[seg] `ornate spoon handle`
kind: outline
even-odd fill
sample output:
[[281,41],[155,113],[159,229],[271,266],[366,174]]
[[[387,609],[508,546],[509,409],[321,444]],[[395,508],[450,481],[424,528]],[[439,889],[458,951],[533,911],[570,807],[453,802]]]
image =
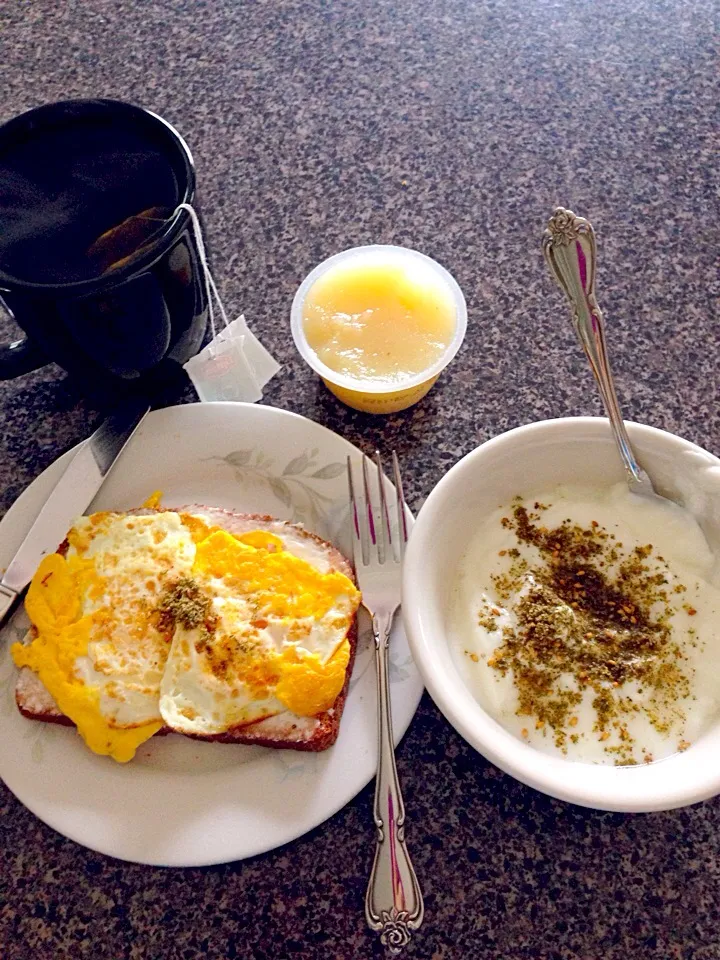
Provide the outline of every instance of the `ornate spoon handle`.
[[596,240],[591,222],[559,206],[549,222],[543,237],[543,252],[552,274],[568,299],[576,332],[589,361],[611,424],[630,487],[637,492],[654,493],[649,477],[636,461],[622,417],[609,364],[604,329],[604,320],[595,295]]
[[389,689],[388,640],[393,618],[392,614],[373,616],[378,700],[378,765],[374,806],[374,817],[377,829],[375,856],[366,896],[366,919],[372,930],[381,931],[381,942],[396,956],[410,940],[411,931],[418,929],[423,920],[424,906],[419,884],[406,847],[404,836],[405,811],[395,762]]

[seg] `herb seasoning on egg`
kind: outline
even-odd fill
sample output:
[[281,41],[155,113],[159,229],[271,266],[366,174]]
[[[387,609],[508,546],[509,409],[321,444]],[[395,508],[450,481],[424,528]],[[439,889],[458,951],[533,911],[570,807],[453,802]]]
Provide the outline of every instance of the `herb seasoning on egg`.
[[[492,577],[500,605],[514,599],[515,624],[502,627],[500,643],[486,663],[504,676],[511,670],[518,697],[517,715],[535,717],[535,728],[551,734],[557,747],[566,752],[568,742],[578,742],[576,710],[589,691],[595,718],[593,730],[601,744],[613,739],[604,749],[619,764],[635,763],[638,745],[627,729],[628,718],[643,709],[654,729],[663,734],[684,717],[680,702],[691,694],[681,646],[674,639],[670,624],[673,596],[686,592],[683,584],[669,587],[667,562],[648,544],[624,551],[622,542],[595,520],[586,528],[568,519],[551,529],[541,524],[547,506],[537,501],[529,507],[518,497],[513,501],[511,513],[500,521],[505,529],[516,536],[518,544],[536,548],[541,562],[530,561],[516,548],[499,551],[507,560],[507,568]],[[490,632],[499,630],[499,605],[487,601],[478,614],[478,623]],[[631,693],[644,690],[646,704],[642,708]],[[641,759],[647,762],[653,757],[641,749]]]
[[204,625],[203,635],[208,638],[216,626],[216,619],[212,613],[212,603],[210,597],[203,593],[196,581],[188,576],[182,576],[166,585],[156,609],[158,629],[170,637],[178,623],[188,631]]

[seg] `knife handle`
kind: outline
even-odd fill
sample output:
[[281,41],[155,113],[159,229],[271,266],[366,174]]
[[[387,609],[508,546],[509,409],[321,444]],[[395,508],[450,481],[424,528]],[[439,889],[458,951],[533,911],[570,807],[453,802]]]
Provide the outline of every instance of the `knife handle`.
[[0,584],[0,626],[4,625],[10,617],[15,605],[18,600],[20,595],[10,588]]

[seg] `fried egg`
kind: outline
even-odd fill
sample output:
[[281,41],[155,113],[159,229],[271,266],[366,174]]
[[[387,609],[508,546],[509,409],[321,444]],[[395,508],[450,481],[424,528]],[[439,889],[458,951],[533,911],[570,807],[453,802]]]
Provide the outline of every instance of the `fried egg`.
[[350,650],[346,636],[359,602],[358,590],[341,572],[320,570],[294,553],[303,538],[289,527],[280,536],[260,530],[234,536],[219,529],[198,543],[192,577],[206,611],[202,624],[178,624],[161,686],[160,710],[169,725],[188,734],[215,735],[288,710],[299,716],[315,716],[331,707],[344,685]]
[[157,627],[153,613],[166,581],[190,572],[196,548],[191,533],[177,513],[164,512],[145,516],[101,513],[78,519],[69,532],[67,555],[53,554],[43,559],[29,587],[25,608],[37,635],[28,646],[15,645],[12,652],[17,665],[33,668],[60,708],[75,724],[92,750],[122,761],[132,758],[137,747],[164,726],[159,707],[159,689],[170,645],[168,636]]
[[69,532],[67,553],[45,557],[30,586],[25,604],[35,631],[30,643],[13,645],[14,663],[33,670],[92,750],[123,762],[132,758],[138,746],[163,727],[193,735],[216,735],[287,710],[299,716],[315,716],[332,706],[344,684],[351,650],[346,635],[361,599],[352,581],[331,567],[325,550],[290,525],[273,524],[274,531],[250,528],[232,535],[201,514],[158,511],[145,515],[100,513],[79,519]]

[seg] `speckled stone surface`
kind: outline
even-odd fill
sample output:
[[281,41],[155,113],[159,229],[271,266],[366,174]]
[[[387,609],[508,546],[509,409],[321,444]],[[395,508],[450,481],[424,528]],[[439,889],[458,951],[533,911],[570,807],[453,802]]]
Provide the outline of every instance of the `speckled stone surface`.
[[[416,507],[451,464],[481,441],[515,425],[552,416],[600,412],[593,385],[539,253],[539,235],[554,204],[562,203],[592,218],[601,242],[599,285],[626,416],[677,432],[720,454],[718,287],[718,5],[712,0],[445,0],[441,4],[402,0],[279,0],[6,2],[0,6],[0,120],[45,101],[100,94],[139,102],[175,122],[195,152],[209,248],[229,308],[247,316],[284,365],[265,400],[316,419],[370,450],[376,443],[399,450],[411,501]],[[497,771],[455,734],[426,697],[397,755],[410,818],[409,840],[426,895],[427,918],[406,956],[431,960],[719,960],[720,800],[669,813],[633,817],[592,812],[547,799]],[[196,960],[378,957],[382,950],[364,925],[362,904],[372,847],[370,787],[328,823],[287,847],[251,861],[206,869],[162,870],[125,864],[90,853],[42,825],[0,784],[0,956],[5,960]],[[424,401],[407,413],[375,419],[342,408],[318,383],[294,353],[288,325],[289,304],[297,284],[319,258],[362,242],[393,242],[416,247],[446,264],[464,288],[470,316],[467,340],[451,370]],[[87,435],[98,414],[53,367],[0,386],[0,506],[3,510],[62,451]]]

